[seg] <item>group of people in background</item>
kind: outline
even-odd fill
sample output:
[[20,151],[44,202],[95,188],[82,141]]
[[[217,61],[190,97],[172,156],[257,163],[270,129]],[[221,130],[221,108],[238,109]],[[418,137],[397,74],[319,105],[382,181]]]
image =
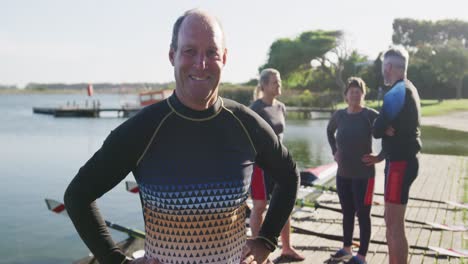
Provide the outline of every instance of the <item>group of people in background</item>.
[[[402,48],[391,48],[383,56],[382,72],[385,84],[392,88],[386,93],[380,114],[374,109],[365,106],[365,97],[367,90],[365,82],[359,77],[348,78],[344,94],[347,107],[334,112],[327,126],[327,135],[334,159],[338,165],[336,185],[343,216],[343,247],[331,256],[332,259],[349,263],[365,263],[371,235],[371,209],[373,198],[375,179],[375,164],[385,159],[385,220],[387,227],[386,237],[388,244],[390,263],[406,263],[408,252],[408,243],[406,238],[404,217],[409,195],[410,186],[417,176],[419,164],[418,154],[421,148],[419,124],[420,120],[418,91],[406,77],[409,54]],[[275,98],[281,94],[281,84],[280,73],[274,69],[264,69],[260,74],[257,94],[262,94],[251,106],[273,129],[281,141],[285,126],[285,105]],[[266,207],[268,198],[274,187],[274,182],[256,165],[252,179],[252,190],[253,208],[250,220],[253,236],[257,234],[261,221],[261,216]],[[281,233],[282,256],[287,256],[290,261],[300,261],[305,259],[291,246],[288,220]],[[359,251],[353,256],[352,243],[356,215],[359,223]],[[373,137],[382,139],[382,149],[378,155],[373,154],[372,143]]]
[[[383,55],[382,73],[384,77],[385,84],[391,87],[384,98],[384,103],[380,114],[374,109],[366,107],[364,99],[367,91],[366,83],[359,77],[349,77],[344,94],[347,107],[334,112],[327,126],[327,135],[334,159],[338,164],[336,179],[336,186],[343,215],[343,247],[330,257],[335,260],[344,261],[348,263],[365,263],[371,234],[371,211],[375,181],[375,164],[386,159],[385,174],[385,220],[387,227],[386,235],[388,244],[390,263],[405,263],[408,255],[408,243],[406,239],[404,218],[410,187],[418,174],[418,154],[421,147],[419,125],[419,98],[417,90],[406,77],[408,54],[404,49],[392,48]],[[280,140],[284,137],[286,107],[275,98],[281,94],[281,82],[280,73],[274,69],[264,69],[260,74],[256,99],[250,107],[264,119],[273,129]],[[250,220],[253,235],[257,235],[261,220],[261,216],[266,207],[268,198],[275,186],[270,177],[265,176],[262,170],[256,166],[252,178],[252,192],[253,208]],[[305,259],[290,245],[290,225],[288,220],[281,232],[282,256],[287,256],[290,261],[300,261]],[[359,250],[353,257],[352,244],[355,216],[357,216],[359,223]],[[382,150],[378,155],[372,154],[372,136],[382,139]]]
[[[328,123],[327,130],[328,140],[338,167],[336,179],[336,184],[343,215],[343,248],[338,251],[331,257],[338,260],[345,260],[349,263],[366,263],[366,256],[369,245],[371,230],[371,222],[370,213],[374,188],[375,164],[385,159],[385,187],[384,185],[386,236],[389,253],[389,263],[394,264],[407,263],[408,253],[408,244],[405,232],[405,213],[409,195],[410,187],[418,175],[419,163],[419,153],[421,148],[420,133],[420,99],[416,88],[406,77],[409,57],[407,51],[401,48],[391,48],[383,54],[382,72],[384,84],[391,88],[385,95],[380,113],[373,109],[365,107],[364,102],[366,91],[366,85],[362,79],[355,77],[349,78],[345,92],[347,108],[336,111]],[[355,214],[359,220],[360,240],[360,248],[354,257],[351,249],[354,225]],[[377,155],[372,154],[372,136],[382,139],[382,151]]]
[[[257,98],[249,108],[233,101],[217,96],[223,68],[228,60],[224,32],[219,21],[213,16],[201,10],[189,10],[175,21],[169,52],[169,59],[174,69],[176,89],[170,98],[147,107],[112,131],[102,146],[79,171],[68,187],[64,197],[67,210],[79,234],[100,263],[164,264],[169,263],[190,264],[194,263],[251,264],[272,263],[267,256],[277,248],[279,235],[282,243],[281,256],[290,261],[303,261],[305,257],[292,247],[290,239],[290,215],[293,208],[300,182],[299,172],[291,155],[282,142],[285,125],[286,106],[276,98],[281,94],[281,75],[276,69],[265,69],[260,74]],[[406,78],[408,55],[403,49],[392,48],[384,54],[382,68],[385,84],[392,88],[386,93],[380,113],[364,106],[366,87],[364,81],[356,77],[350,78],[344,93],[348,107],[335,113],[328,124],[327,133],[333,155],[338,165],[336,181],[343,214],[343,247],[331,257],[353,263],[365,263],[371,232],[370,214],[375,174],[374,164],[385,159],[385,215],[390,264],[407,263],[408,247],[405,235],[404,216],[410,187],[418,172],[418,154],[421,147],[419,136],[419,98],[416,88]],[[122,181],[132,171],[139,186],[146,234],[144,258],[130,259],[116,246],[96,205],[95,201]],[[355,214],[358,218],[360,230],[360,249],[354,257],[351,248]],[[252,237],[247,239],[245,223],[249,193],[254,201],[250,221]],[[382,139],[382,151],[378,156],[372,153],[372,136]],[[307,263],[317,263],[322,260],[307,260]],[[263,216],[269,202],[267,213]]]

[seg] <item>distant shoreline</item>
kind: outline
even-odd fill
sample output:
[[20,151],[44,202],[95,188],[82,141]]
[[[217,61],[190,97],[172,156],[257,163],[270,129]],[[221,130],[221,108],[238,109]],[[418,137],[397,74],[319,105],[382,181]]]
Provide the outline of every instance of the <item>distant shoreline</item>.
[[[0,89],[0,95],[4,95],[25,94],[41,94],[46,95],[51,94],[87,94],[87,91],[85,89],[81,90],[76,90],[72,89],[68,90],[56,90],[52,89],[44,90],[38,90],[12,89]],[[142,91],[146,91],[142,89],[142,90],[123,91],[106,90],[108,91],[102,90],[94,90],[94,94],[137,94]]]

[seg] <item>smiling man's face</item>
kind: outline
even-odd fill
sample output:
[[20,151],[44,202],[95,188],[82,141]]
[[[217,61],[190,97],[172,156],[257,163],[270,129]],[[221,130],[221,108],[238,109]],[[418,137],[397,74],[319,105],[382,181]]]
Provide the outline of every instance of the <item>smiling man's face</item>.
[[176,82],[176,94],[183,104],[196,110],[203,110],[210,106],[216,101],[222,70],[226,62],[226,48],[225,50],[222,30],[218,23],[212,18],[193,14],[186,17],[182,23],[178,36],[177,49],[171,49],[169,53],[170,61],[174,67],[174,71]]

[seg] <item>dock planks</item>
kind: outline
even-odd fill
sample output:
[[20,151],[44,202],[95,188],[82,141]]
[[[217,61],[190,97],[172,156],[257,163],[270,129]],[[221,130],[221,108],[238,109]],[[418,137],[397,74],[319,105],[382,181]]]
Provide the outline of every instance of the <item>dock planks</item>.
[[[438,200],[445,200],[462,201],[464,193],[464,188],[468,175],[468,157],[423,154],[421,158],[419,175],[412,186],[410,196]],[[410,245],[427,246],[462,249],[467,247],[467,241],[463,242],[465,232],[458,232],[434,230],[429,227],[415,224],[407,223],[406,233]],[[467,221],[463,219],[463,210],[457,209],[449,205],[409,200],[406,218],[421,221],[429,221],[447,224],[460,225],[468,225]],[[342,246],[341,242],[337,242],[303,235],[292,234],[291,241],[295,248],[300,250],[306,257],[305,263],[322,263],[333,253]],[[319,209],[317,221],[299,221],[293,220],[291,224],[316,231],[321,231],[341,235],[341,215],[334,212]],[[410,249],[408,263],[466,263],[466,260],[451,257],[439,256],[434,251],[424,251],[416,249]],[[371,243],[367,257],[367,263],[388,263],[387,245],[377,245]],[[383,219],[373,217],[371,239],[385,241],[385,224]],[[383,192],[383,170],[384,164],[380,163],[377,168],[375,192]],[[372,213],[377,214],[383,214],[384,206],[373,206]],[[276,250],[271,257],[273,261],[280,255],[281,250]],[[359,237],[359,228],[356,218],[355,237]],[[321,196],[318,200],[330,200],[331,195]],[[383,197],[374,195],[374,200],[382,203]],[[292,219],[305,219],[306,215],[299,217],[297,212]],[[318,221],[322,219],[336,219],[335,224],[331,221]],[[339,208],[339,203],[331,205]],[[334,198],[338,201],[336,194]]]

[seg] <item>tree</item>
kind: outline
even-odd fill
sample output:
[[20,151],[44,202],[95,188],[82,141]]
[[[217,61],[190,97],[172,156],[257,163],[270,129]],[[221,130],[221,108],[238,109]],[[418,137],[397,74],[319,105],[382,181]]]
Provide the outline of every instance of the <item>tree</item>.
[[274,68],[280,71],[284,79],[286,79],[294,72],[302,67],[306,67],[310,68],[310,63],[312,59],[323,56],[326,53],[336,47],[338,38],[342,36],[342,31],[323,31],[319,30],[317,31],[310,31],[304,32],[298,37],[294,39],[284,38],[277,40],[271,45],[268,57],[267,63],[260,67],[259,71],[266,68]]
[[268,57],[267,63],[261,66],[259,70],[266,68],[275,68],[281,72],[284,84],[288,87],[303,90],[307,89],[313,92],[319,92],[330,99],[326,101],[335,101],[339,98],[344,99],[344,92],[346,87],[345,80],[352,75],[358,75],[369,68],[367,57],[359,55],[357,51],[348,49],[342,31],[319,31],[307,31],[300,34],[299,37],[293,39],[283,38],[276,41],[271,45]]
[[[315,72],[319,71],[328,76],[325,78],[332,80],[339,89],[341,96],[345,89],[345,83],[343,79],[346,67],[351,69],[347,70],[354,72],[355,68],[354,64],[367,59],[360,56],[355,52],[350,51],[346,46],[342,31],[309,31],[301,33],[300,36],[294,39],[285,38],[275,41],[271,46],[267,63],[259,68],[259,70],[270,67],[275,68],[280,71],[286,84],[292,87],[305,89],[314,84],[317,78],[325,81],[323,76],[318,76]],[[324,82],[328,84],[328,80]]]
[[[416,60],[409,66],[409,75],[415,75],[415,80],[421,81],[427,87],[433,87],[437,82],[445,86],[438,89],[449,87],[455,88],[456,92],[456,98],[462,98],[463,82],[464,78],[468,73],[468,22],[459,20],[446,20],[434,21],[407,19],[395,19],[393,25],[394,32],[392,38],[394,44],[399,44],[403,45],[414,54]],[[446,97],[438,93],[439,98]],[[416,86],[421,86],[417,83]]]
[[349,51],[345,45],[342,44],[345,42],[342,42],[336,46],[331,50],[322,56],[318,56],[314,59],[319,63],[319,68],[324,72],[330,76],[335,82],[341,93],[341,98],[345,99],[344,93],[346,85],[343,79],[343,72],[345,67],[345,63],[349,58]]
[[413,83],[418,87],[418,91],[421,97],[431,99],[437,99],[441,100],[446,98],[450,98],[445,85],[437,78],[432,61],[432,57],[435,53],[432,46],[425,45],[427,46],[422,46],[415,52],[410,55],[410,63],[408,67],[408,75]]
[[408,48],[412,48],[427,44],[432,45],[439,45],[446,44],[450,40],[455,39],[459,41],[463,44],[465,48],[468,48],[468,22],[457,20],[444,20],[436,21],[408,19],[395,19],[393,23],[393,34],[392,39],[394,44],[400,44]]
[[458,99],[462,98],[463,80],[466,75],[468,75],[468,49],[463,46],[459,41],[455,40],[449,40],[446,45],[441,45],[434,47],[434,54],[431,58],[431,64],[432,64],[437,78],[442,82],[447,83],[456,88],[456,98]]
[[355,50],[350,50],[347,46],[344,38],[340,38],[337,46],[325,54],[320,57],[315,58],[315,61],[319,64],[318,68],[330,76],[334,81],[336,85],[339,89],[341,97],[344,101],[345,97],[344,92],[346,88],[345,80],[352,76],[358,76],[368,68],[368,61],[366,56],[362,56]]
[[[382,68],[382,62],[381,57],[382,53],[380,53],[374,61],[369,61],[361,67],[357,69],[354,75],[359,76],[365,81],[367,86],[369,90],[367,92],[366,99],[379,99],[379,87],[383,87],[383,80],[382,71],[381,66]],[[359,65],[359,63],[355,63],[355,65]]]

